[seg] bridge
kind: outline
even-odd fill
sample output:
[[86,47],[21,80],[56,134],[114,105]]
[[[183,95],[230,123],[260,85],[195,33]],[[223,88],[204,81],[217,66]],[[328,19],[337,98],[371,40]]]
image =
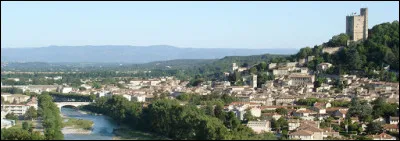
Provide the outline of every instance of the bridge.
[[60,110],[61,112],[61,108],[64,106],[72,106],[77,107],[83,105],[88,105],[92,102],[55,102],[55,103]]

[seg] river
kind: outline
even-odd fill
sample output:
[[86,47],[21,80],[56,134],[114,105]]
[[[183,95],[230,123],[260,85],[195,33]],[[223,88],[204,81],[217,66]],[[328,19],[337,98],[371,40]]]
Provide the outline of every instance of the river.
[[67,140],[112,140],[114,134],[112,133],[114,128],[118,128],[117,124],[109,117],[102,115],[100,115],[88,114],[76,109],[63,107],[60,112],[66,117],[68,117],[80,119],[90,120],[94,122],[94,125],[90,134],[64,134],[64,139]]

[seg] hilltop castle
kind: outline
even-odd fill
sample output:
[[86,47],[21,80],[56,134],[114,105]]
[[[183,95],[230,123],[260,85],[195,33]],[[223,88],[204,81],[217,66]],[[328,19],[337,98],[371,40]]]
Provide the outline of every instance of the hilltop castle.
[[354,15],[357,13],[352,13],[352,15],[346,16],[346,33],[350,38],[351,41],[355,41],[366,40],[368,37],[368,9],[366,8],[361,8],[360,11],[360,15]]

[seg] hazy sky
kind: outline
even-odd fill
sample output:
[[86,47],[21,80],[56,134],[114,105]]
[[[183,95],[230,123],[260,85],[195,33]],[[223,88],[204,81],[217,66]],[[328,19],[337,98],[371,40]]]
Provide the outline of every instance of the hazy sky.
[[277,2],[154,2],[41,2],[2,2],[1,2],[1,48],[20,47],[42,47],[52,45],[67,46],[84,45],[132,45],[136,46],[159,45],[170,45],[180,47],[207,48],[298,48],[320,44],[329,40],[332,36],[345,32],[345,16],[353,12],[359,13],[359,9],[367,6],[369,14],[369,29],[374,25],[399,19],[399,2]]

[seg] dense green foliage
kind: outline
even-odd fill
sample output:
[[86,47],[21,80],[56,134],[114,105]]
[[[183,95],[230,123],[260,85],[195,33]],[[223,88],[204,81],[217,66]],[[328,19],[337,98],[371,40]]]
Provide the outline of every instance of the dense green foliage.
[[31,120],[36,119],[38,115],[37,114],[37,110],[32,106],[30,107],[29,108],[24,115],[24,118],[27,119]]
[[13,113],[9,113],[4,117],[7,119],[14,120],[18,120],[18,116]]
[[[141,103],[134,102],[130,102],[121,96],[114,95],[110,98],[104,98],[104,97],[97,99],[95,103],[83,107],[83,108],[97,113],[101,113],[110,116],[121,124],[125,124],[139,130],[152,132],[158,134],[166,136],[173,139],[201,139],[205,140],[228,139],[256,139],[271,138],[269,134],[257,135],[249,128],[240,124],[240,122],[232,112],[226,113],[223,110],[223,106],[221,103],[217,104],[215,108],[208,107],[209,111],[208,113],[206,109],[198,108],[193,104],[180,105],[179,101],[175,100],[161,99],[154,101],[147,107],[142,107]],[[187,100],[193,98],[193,94],[190,98],[180,98]]]
[[1,88],[1,92],[3,93],[18,94],[22,94],[23,92],[23,90],[15,87],[11,87],[13,88]]
[[370,103],[374,105],[372,115],[374,119],[381,117],[383,117],[387,119],[391,116],[399,116],[398,113],[398,109],[399,105],[395,103],[390,104],[390,103],[385,102],[385,99],[381,97],[378,98],[372,102]]
[[47,94],[43,94],[38,97],[39,109],[39,114],[42,118],[43,120],[44,134],[47,140],[62,140],[64,137],[61,131],[62,125],[62,119],[60,115],[60,111],[56,104],[54,103],[52,97]]
[[[389,81],[393,82],[399,79],[394,72],[398,72],[399,68],[399,24],[397,20],[391,23],[383,23],[375,26],[371,29],[369,38],[363,42],[352,42],[347,46],[347,35],[341,34],[333,37],[330,41],[319,46],[314,46],[314,48],[307,47],[300,50],[295,56],[298,59],[304,58],[308,56],[315,56],[313,61],[309,62],[308,67],[313,70],[316,70],[316,65],[323,62],[331,63],[335,66],[331,68],[325,73],[332,74],[355,74],[372,78],[377,78],[383,81]],[[345,48],[333,54],[322,53],[322,47],[335,47],[337,46],[345,46]],[[393,72],[384,71],[384,67],[390,64],[390,70],[395,71]],[[380,71],[379,74],[372,71]]]
[[346,117],[359,117],[359,120],[365,122],[371,122],[372,120],[372,107],[369,103],[365,101],[361,101],[356,97],[354,98],[352,98],[350,106],[348,111]]
[[1,140],[45,140],[45,137],[38,132],[37,131],[31,132],[30,132],[27,130],[19,128],[9,128],[7,129],[1,129]]
[[70,93],[72,94],[66,94],[55,92],[44,92],[41,94],[49,94],[54,100],[54,102],[63,102],[67,101],[82,102],[93,102],[91,101],[95,100],[96,96],[95,94],[85,95],[80,94],[76,94]]

